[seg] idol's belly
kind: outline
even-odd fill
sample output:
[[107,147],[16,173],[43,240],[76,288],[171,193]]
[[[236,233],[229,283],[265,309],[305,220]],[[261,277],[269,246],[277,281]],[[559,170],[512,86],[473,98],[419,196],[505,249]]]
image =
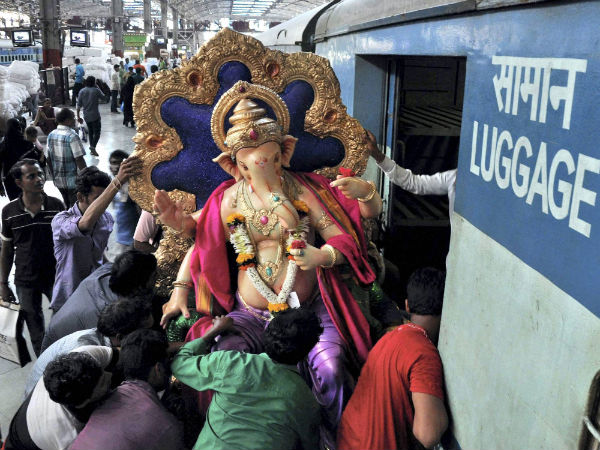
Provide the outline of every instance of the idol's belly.
[[[263,278],[268,278],[269,274],[274,277],[274,283],[264,283],[269,288],[276,294],[280,292],[286,277],[288,269],[288,261],[284,253],[278,257],[277,246],[272,246],[264,247],[261,245],[258,252],[258,261],[262,264],[259,268],[259,273],[262,272]],[[240,270],[238,273],[238,290],[245,302],[250,306],[261,309],[267,309],[268,301],[256,288],[253,284],[246,271]],[[292,291],[296,293],[300,302],[301,303],[311,298],[317,281],[315,269],[307,271],[302,270],[298,268],[296,271],[295,281],[293,285]],[[279,259],[279,269],[276,267]],[[265,270],[270,267],[270,271]],[[283,248],[280,253],[284,252]],[[273,265],[268,263],[276,263]]]

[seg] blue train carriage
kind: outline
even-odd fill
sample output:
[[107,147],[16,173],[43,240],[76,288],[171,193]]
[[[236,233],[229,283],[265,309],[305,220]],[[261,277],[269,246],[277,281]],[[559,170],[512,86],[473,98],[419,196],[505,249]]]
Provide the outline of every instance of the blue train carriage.
[[598,449],[600,354],[593,349],[600,340],[600,205],[596,195],[600,190],[600,54],[599,49],[600,1],[410,1],[344,0],[312,11],[318,20],[308,15],[294,25],[287,21],[260,37],[265,45],[289,51],[310,50],[329,59],[340,81],[342,97],[350,113],[376,134],[391,158],[421,174],[458,167],[454,213],[449,214],[447,198],[411,196],[390,185],[371,165],[366,175],[380,183],[386,204],[386,255],[405,273],[422,264],[446,265],[448,271],[439,348],[443,359],[455,447],[488,449]]
[[33,61],[41,64],[43,60],[42,47],[40,43],[36,43],[35,45],[27,47],[15,47],[10,39],[0,39],[0,65],[9,66],[14,60],[25,61]]

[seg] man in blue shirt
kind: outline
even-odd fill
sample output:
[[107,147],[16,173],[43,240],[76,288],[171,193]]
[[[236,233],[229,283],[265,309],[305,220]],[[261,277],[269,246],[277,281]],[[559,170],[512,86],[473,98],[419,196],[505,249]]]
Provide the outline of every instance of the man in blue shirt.
[[78,95],[83,86],[84,81],[85,71],[81,63],[79,57],[74,60],[76,65],[75,72],[74,84],[73,89],[72,106],[75,106]]
[[105,101],[110,100],[110,96],[105,96],[102,92],[96,85],[96,79],[92,76],[88,76],[85,81],[86,87],[79,92],[77,99],[77,119],[79,123],[84,123],[80,116],[80,110],[83,109],[83,115],[89,131],[90,153],[94,156],[99,156],[95,149],[100,137],[101,129],[101,119],[98,106],[100,98]]

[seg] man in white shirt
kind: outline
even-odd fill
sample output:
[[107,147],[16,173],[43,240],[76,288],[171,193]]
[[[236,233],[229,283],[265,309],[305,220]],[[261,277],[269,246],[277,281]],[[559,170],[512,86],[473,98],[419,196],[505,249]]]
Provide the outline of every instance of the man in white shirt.
[[399,186],[403,189],[414,194],[421,195],[447,195],[449,200],[449,213],[451,217],[454,208],[456,174],[457,170],[455,169],[443,172],[439,172],[432,175],[419,175],[413,174],[411,170],[401,167],[378,149],[376,140],[374,136],[371,132],[367,132],[368,136],[368,146],[370,154],[375,160],[377,164],[393,183]]
[[111,113],[119,113],[118,108],[117,101],[120,88],[120,79],[119,74],[120,66],[117,64],[113,66],[114,70],[111,76]]
[[6,449],[47,450],[65,450],[70,446],[84,426],[96,405],[109,391],[112,374],[104,370],[113,364],[113,348],[100,346],[83,346],[68,354],[60,356],[46,367],[43,378],[39,380],[31,394],[20,407],[12,420],[6,442]]

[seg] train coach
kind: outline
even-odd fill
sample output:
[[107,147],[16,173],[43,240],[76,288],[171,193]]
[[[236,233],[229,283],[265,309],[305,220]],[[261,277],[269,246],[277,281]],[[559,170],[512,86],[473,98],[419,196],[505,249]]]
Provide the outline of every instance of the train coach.
[[454,211],[446,198],[413,196],[390,184],[371,161],[365,177],[378,182],[385,201],[383,246],[386,257],[398,266],[402,277],[420,265],[446,266],[447,276],[439,349],[443,359],[455,447],[467,448],[512,449],[597,449],[600,442],[600,353],[594,350],[600,339],[600,211],[596,194],[600,191],[600,1],[432,0],[413,1],[337,0],[283,23],[258,36],[264,45],[284,51],[311,51],[328,58],[340,82],[342,98],[350,113],[375,134],[388,156],[416,173],[433,173],[458,167]]
[[24,47],[15,47],[12,41],[8,39],[0,39],[0,65],[9,66],[14,61],[32,61],[42,64],[42,46],[38,43],[32,46]]

